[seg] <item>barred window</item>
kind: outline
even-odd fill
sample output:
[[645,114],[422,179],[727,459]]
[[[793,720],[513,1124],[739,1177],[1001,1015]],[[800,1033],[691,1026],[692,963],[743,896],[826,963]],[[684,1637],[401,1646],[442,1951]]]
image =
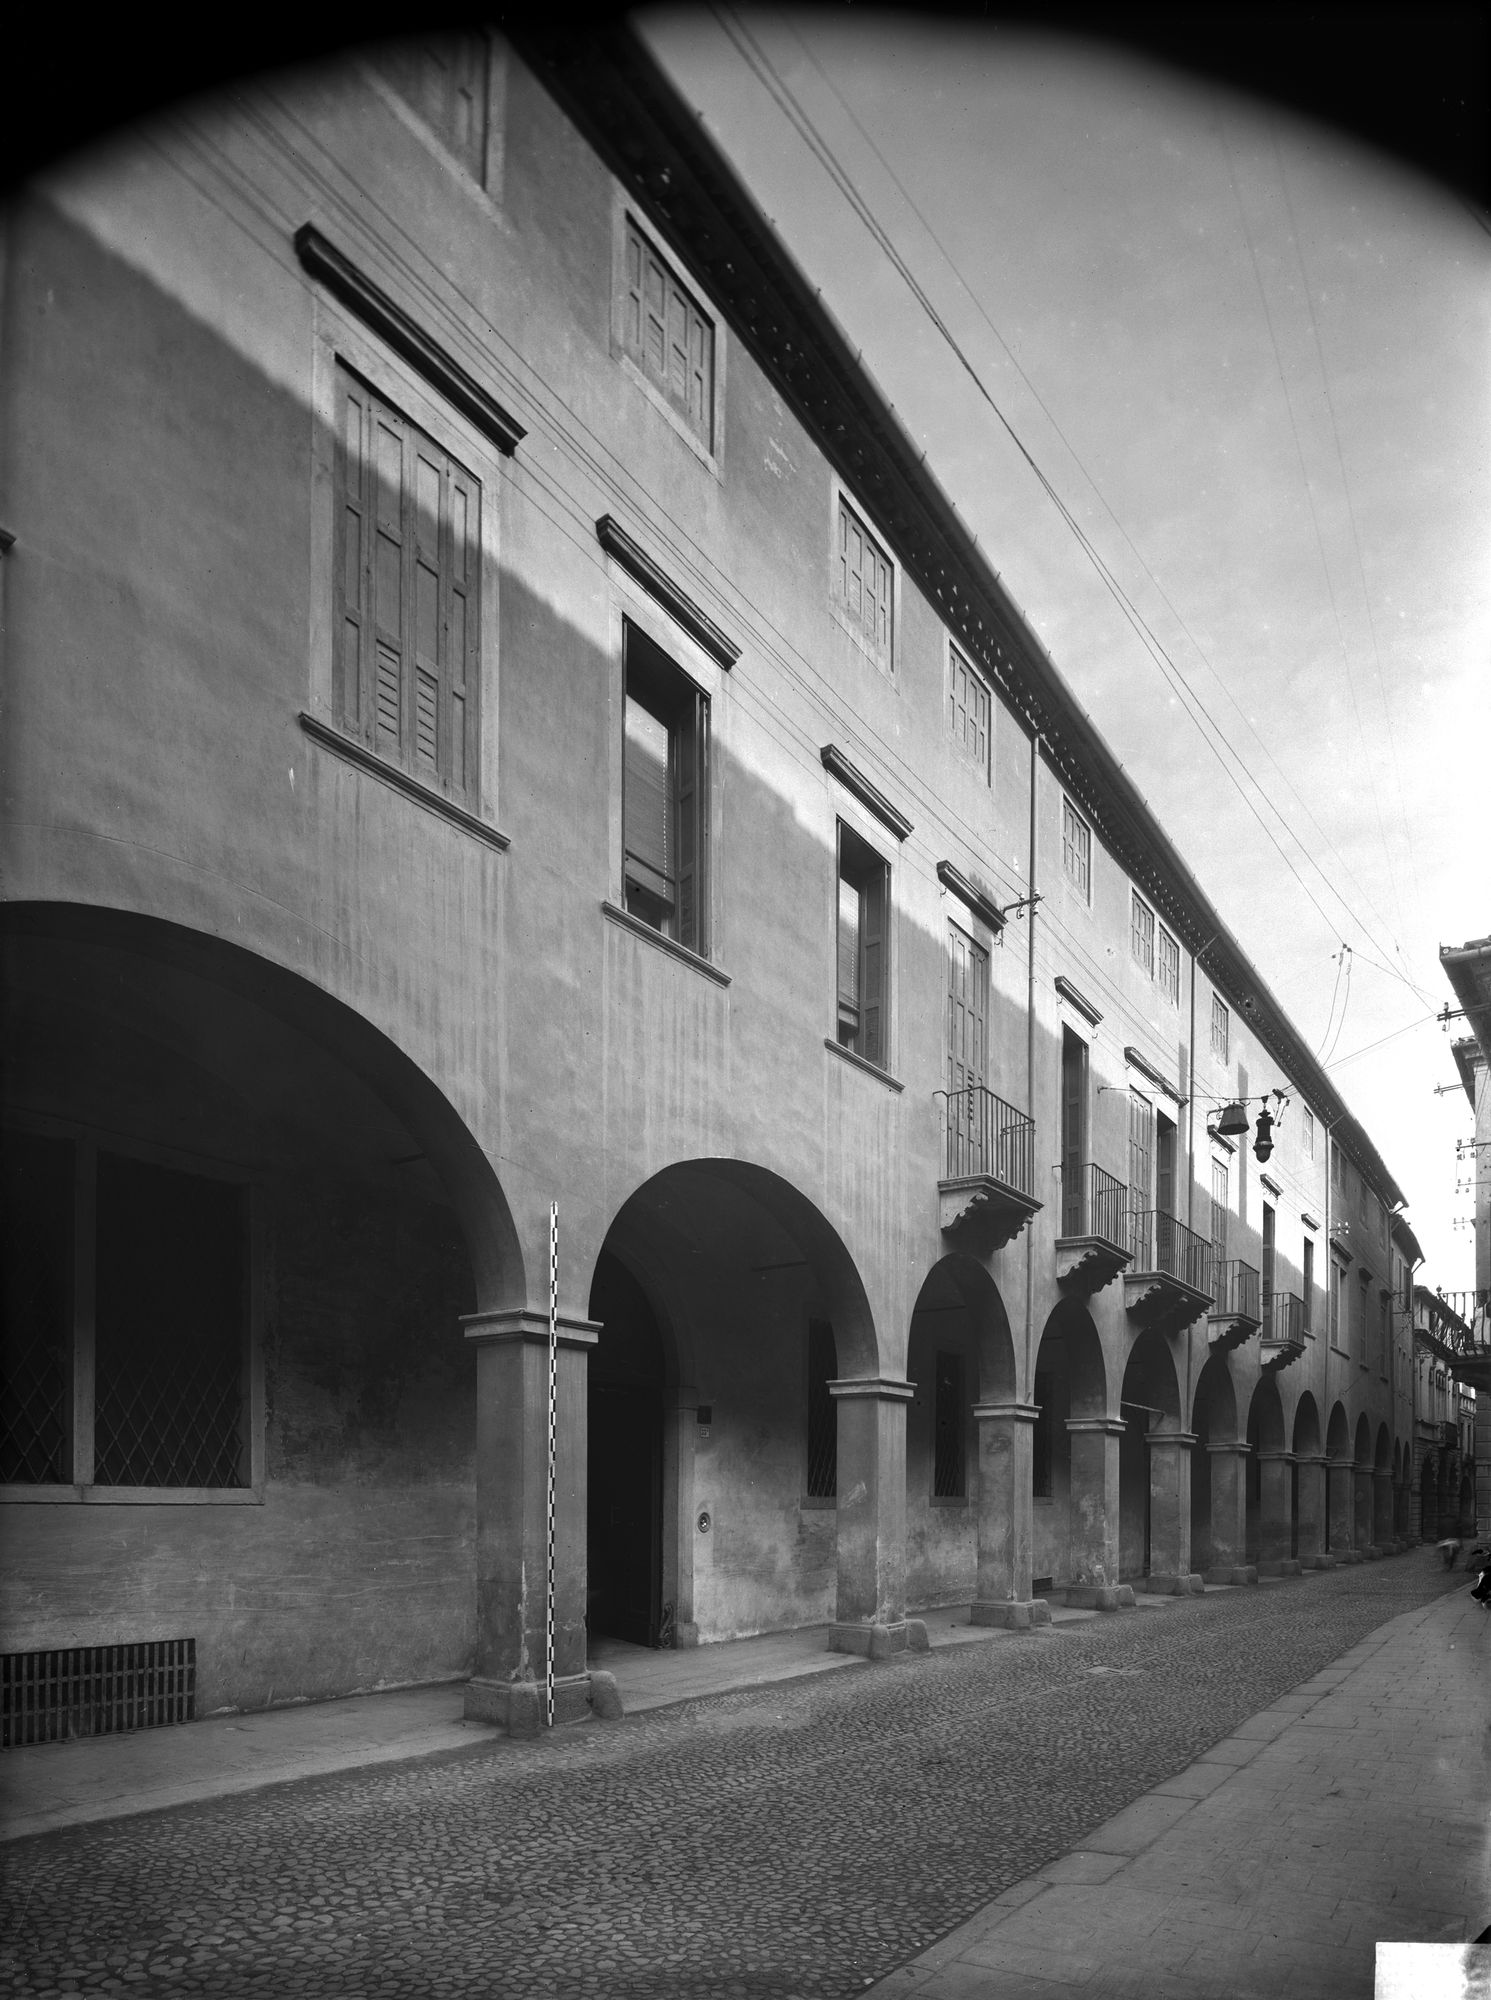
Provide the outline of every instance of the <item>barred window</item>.
[[886,665],[892,665],[893,621],[893,572],[890,559],[842,494],[838,504],[838,539],[834,592],[850,621]]
[[0,1405],[0,1479],[8,1483],[157,1488],[234,1488],[250,1484],[248,1264],[244,1187],[93,1147],[93,1143],[15,1132],[4,1138],[5,1328]]
[[1220,997],[1214,994],[1212,1002],[1211,1023],[1211,1051],[1214,1058],[1225,1065],[1229,1059],[1230,1031],[1229,1010]]
[[830,1322],[812,1319],[808,1324],[807,1447],[807,1495],[811,1498],[835,1499],[837,1494],[837,1424],[835,1404],[827,1386],[837,1375],[836,1344]]
[[961,1353],[938,1352],[935,1366],[934,1451],[933,1495],[938,1498],[966,1498],[965,1363]]
[[1068,799],[1063,798],[1063,867],[1068,877],[1077,887],[1085,899],[1090,900],[1091,830],[1087,823]]
[[1155,915],[1153,909],[1134,890],[1131,894],[1131,948],[1134,959],[1149,977],[1154,977],[1155,953]]
[[992,695],[989,687],[956,647],[948,643],[950,725],[954,742],[987,782],[990,776]]
[[715,332],[713,323],[653,245],[628,216],[626,227],[624,292],[622,297],[623,345],[672,407],[678,411],[708,450],[714,450]]

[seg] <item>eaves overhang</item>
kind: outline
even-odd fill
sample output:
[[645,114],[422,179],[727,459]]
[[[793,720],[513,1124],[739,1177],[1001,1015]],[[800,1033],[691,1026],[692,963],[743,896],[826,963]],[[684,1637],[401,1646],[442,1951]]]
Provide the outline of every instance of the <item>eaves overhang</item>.
[[1440,963],[1463,1012],[1467,1028],[1485,1061],[1491,1062],[1491,938],[1482,938],[1458,947],[1440,947]]
[[504,27],[512,45],[661,235],[707,288],[711,300],[847,485],[867,506],[926,600],[1039,743],[1042,757],[1116,858],[1243,1016],[1250,1029],[1381,1195],[1400,1205],[1406,1199],[1378,1152],[1272,994],[1056,667],[844,331],[746,188],[638,35],[619,20],[590,27],[582,35],[560,16],[543,25],[531,17]]

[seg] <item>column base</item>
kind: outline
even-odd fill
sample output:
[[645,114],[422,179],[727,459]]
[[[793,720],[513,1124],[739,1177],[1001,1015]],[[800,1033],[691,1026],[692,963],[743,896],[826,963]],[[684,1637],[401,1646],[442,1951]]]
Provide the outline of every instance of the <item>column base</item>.
[[1063,1584],[1055,1587],[1051,1595],[1059,1598],[1067,1608],[1112,1612],[1124,1608],[1135,1608],[1134,1589],[1130,1584],[1106,1585],[1076,1584]]
[[1050,1605],[1043,1599],[1036,1598],[1027,1601],[1011,1600],[977,1601],[971,1605],[969,1622],[973,1625],[1021,1630],[1048,1625],[1051,1621]]
[[1273,1578],[1299,1576],[1302,1572],[1302,1559],[1272,1559],[1258,1562],[1257,1569],[1260,1578],[1266,1577]]
[[1335,1566],[1335,1558],[1330,1554],[1323,1552],[1317,1552],[1313,1554],[1303,1556],[1299,1559],[1303,1569],[1329,1570]]
[[1205,1586],[1203,1577],[1198,1573],[1151,1573],[1144,1581],[1144,1589],[1148,1594],[1169,1595],[1203,1594]]
[[[473,1676],[465,1690],[464,1718],[492,1724],[514,1737],[537,1736],[545,1727],[545,1686],[539,1681],[499,1681]],[[613,1674],[597,1671],[554,1680],[554,1725],[587,1721],[593,1717],[604,1720],[619,1719],[624,1711]]]
[[925,1624],[920,1619],[908,1619],[890,1623],[836,1623],[830,1628],[827,1650],[855,1655],[872,1660],[882,1660],[904,1652],[929,1652],[930,1642]]
[[1381,1558],[1384,1552],[1381,1546],[1374,1544],[1369,1544],[1362,1547],[1361,1554],[1364,1560],[1377,1560]]
[[1205,1582],[1215,1585],[1255,1585],[1259,1579],[1256,1565],[1242,1564],[1238,1565],[1222,1565],[1209,1568],[1205,1573]]
[[1335,1563],[1339,1565],[1359,1564],[1363,1559],[1361,1552],[1354,1549],[1339,1549],[1332,1551],[1332,1556]]

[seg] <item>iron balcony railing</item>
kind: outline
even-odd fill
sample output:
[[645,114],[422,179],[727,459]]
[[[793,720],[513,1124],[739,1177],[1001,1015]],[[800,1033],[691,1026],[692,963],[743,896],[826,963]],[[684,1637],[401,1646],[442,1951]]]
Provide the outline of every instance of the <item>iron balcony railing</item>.
[[1304,1333],[1304,1307],[1302,1299],[1293,1293],[1275,1291],[1265,1297],[1263,1304],[1262,1339],[1271,1342],[1303,1345]]
[[1160,1272],[1208,1296],[1212,1296],[1213,1245],[1164,1211],[1134,1211],[1130,1217],[1134,1272]]
[[1256,1268],[1242,1260],[1219,1261],[1213,1244],[1214,1269],[1216,1273],[1216,1288],[1213,1294],[1217,1313],[1235,1318],[1244,1318],[1257,1322],[1261,1319],[1260,1296],[1260,1273]]
[[949,1180],[985,1175],[1033,1199],[1035,1122],[982,1085],[967,1085],[947,1096],[946,1176]]
[[1093,1163],[1084,1163],[1073,1175],[1063,1177],[1062,1232],[1065,1237],[1097,1237],[1123,1248],[1129,1247],[1129,1194],[1126,1185]]

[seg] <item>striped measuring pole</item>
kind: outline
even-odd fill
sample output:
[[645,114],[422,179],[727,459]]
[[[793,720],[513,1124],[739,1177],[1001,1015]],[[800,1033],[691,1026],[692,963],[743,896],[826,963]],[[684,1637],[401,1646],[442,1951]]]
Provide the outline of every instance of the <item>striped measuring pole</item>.
[[546,1641],[545,1696],[546,1728],[552,1728],[554,1717],[555,1591],[555,1526],[557,1415],[557,1204],[551,1203],[549,1241],[549,1307],[547,1397],[546,1578]]

